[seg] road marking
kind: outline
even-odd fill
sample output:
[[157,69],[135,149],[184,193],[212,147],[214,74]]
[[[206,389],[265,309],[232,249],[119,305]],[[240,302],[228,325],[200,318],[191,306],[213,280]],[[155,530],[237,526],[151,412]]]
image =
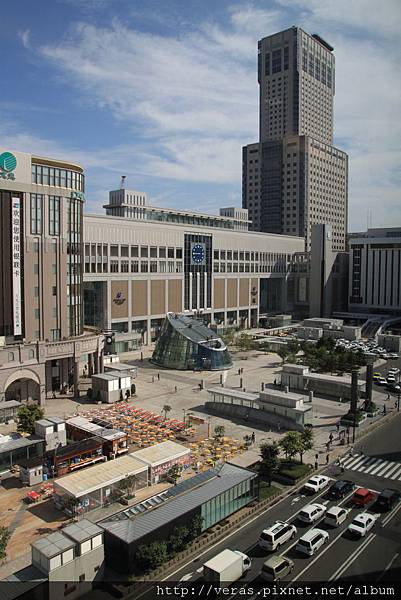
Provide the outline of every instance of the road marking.
[[357,467],[355,466],[360,466],[368,458],[363,456],[364,457],[358,457],[355,459],[351,459],[351,461],[350,462],[346,461],[344,464],[344,466],[348,469],[353,469]]
[[377,582],[381,580],[385,574],[391,567],[400,554],[396,553],[385,568],[376,580]]
[[398,478],[396,479],[398,479],[401,474],[401,466],[396,473],[391,477],[389,478],[394,479]]
[[375,538],[377,534],[370,533],[364,541],[348,558],[337,570],[329,579],[329,581],[335,580],[345,572],[349,567],[358,557],[365,549]]
[[376,459],[373,463],[373,464],[368,467],[365,471],[365,473],[373,473],[373,470],[377,468],[379,462],[379,467],[380,465],[380,461],[377,460],[379,459]]
[[377,476],[388,477],[388,474],[389,472],[394,470],[394,466],[397,468],[401,465],[395,465],[391,462],[386,462],[386,464],[384,467],[384,468],[378,470],[377,472]]
[[373,457],[369,459],[363,466],[358,469],[361,472],[365,472],[365,469],[370,467],[372,463],[372,462],[376,462],[377,459],[376,459]]
[[396,466],[392,465],[392,466],[386,473],[386,477],[388,478],[392,478],[392,477],[396,472],[400,470],[401,467],[398,463]]
[[382,470],[384,466],[385,469],[386,468],[390,465],[389,461],[383,461],[379,459],[378,458],[378,463],[376,467],[371,473],[373,475]]

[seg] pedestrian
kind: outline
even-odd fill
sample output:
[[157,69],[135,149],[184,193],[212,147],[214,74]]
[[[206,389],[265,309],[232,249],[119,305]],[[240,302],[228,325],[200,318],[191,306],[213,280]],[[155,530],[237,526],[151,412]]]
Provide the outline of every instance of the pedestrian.
[[201,391],[202,389],[202,384],[200,383],[198,383],[199,390]]
[[157,373],[157,378],[160,382],[160,373]]
[[329,454],[326,454],[326,466],[329,462]]
[[255,444],[255,432],[252,432],[251,439],[252,439],[252,443]]
[[241,373],[241,369],[239,367],[238,371],[238,375],[242,374]]
[[340,424],[338,422],[336,425],[337,433],[339,433]]
[[314,466],[315,466],[315,470],[319,469],[318,468],[318,463],[316,460]]
[[386,415],[386,405],[383,405],[383,415]]
[[275,377],[274,383],[275,387],[277,384],[277,380]]
[[155,381],[155,379],[153,375],[152,377],[152,383],[156,382]]
[[387,400],[390,400],[390,393],[388,393],[387,396]]
[[177,386],[175,386],[175,387],[174,390],[175,388],[175,393],[177,393]]

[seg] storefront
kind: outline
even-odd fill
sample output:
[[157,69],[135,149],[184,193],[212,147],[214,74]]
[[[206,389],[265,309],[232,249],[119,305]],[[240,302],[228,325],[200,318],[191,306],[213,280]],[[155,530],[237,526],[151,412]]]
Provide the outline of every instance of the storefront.
[[136,451],[130,455],[146,464],[149,470],[149,483],[157,483],[166,476],[171,467],[176,464],[180,465],[184,470],[190,466],[191,462],[191,454],[190,449],[182,445],[172,441],[167,441]]
[[54,501],[57,508],[70,512],[80,514],[87,512],[96,508],[108,505],[120,499],[125,492],[126,488],[123,482],[129,478],[132,483],[133,493],[138,490],[148,485],[148,467],[142,462],[135,459],[132,454],[115,460],[102,463],[87,469],[84,476],[79,472],[70,474],[55,481],[54,488]]

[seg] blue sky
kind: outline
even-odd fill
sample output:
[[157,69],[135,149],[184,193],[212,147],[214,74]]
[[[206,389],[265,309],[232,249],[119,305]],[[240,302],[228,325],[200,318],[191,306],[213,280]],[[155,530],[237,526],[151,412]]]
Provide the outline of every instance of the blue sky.
[[86,170],[88,211],[100,211],[110,189],[118,188],[121,174],[127,175],[127,188],[146,191],[152,204],[216,212],[219,206],[241,205],[241,147],[258,139],[258,88],[256,72],[257,40],[265,36],[295,24],[311,32],[318,32],[336,48],[335,144],[350,154],[349,230],[366,229],[368,208],[375,226],[401,225],[400,179],[401,151],[401,112],[400,41],[401,5],[399,0],[386,0],[378,11],[377,0],[269,0],[248,2],[195,0],[50,0],[16,0],[3,6],[0,27],[0,49],[3,59],[0,104],[0,146],[78,161]]

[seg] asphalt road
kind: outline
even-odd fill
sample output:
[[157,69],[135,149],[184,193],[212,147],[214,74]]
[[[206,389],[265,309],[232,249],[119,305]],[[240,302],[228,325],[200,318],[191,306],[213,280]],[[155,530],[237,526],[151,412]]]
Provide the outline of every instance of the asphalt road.
[[[295,563],[294,571],[289,577],[288,582],[368,581],[372,582],[401,580],[401,502],[391,512],[379,514],[375,525],[366,537],[358,540],[348,536],[346,530],[351,518],[363,510],[354,508],[350,501],[352,493],[340,501],[334,502],[328,499],[326,491],[306,497],[301,491],[295,492],[258,516],[253,518],[234,532],[223,541],[201,553],[197,557],[165,579],[164,583],[179,582],[182,587],[189,587],[191,583],[202,579],[201,570],[203,563],[226,548],[242,550],[252,558],[252,569],[240,580],[243,586],[251,586],[253,582],[258,582],[261,568],[269,553],[258,546],[258,539],[262,530],[277,520],[284,520],[294,524],[297,528],[297,535],[294,541],[289,542],[280,549],[280,553],[289,556]],[[400,435],[401,417],[397,415],[392,421],[382,426],[355,447],[356,452],[362,445],[365,456],[391,456],[391,460],[401,462],[401,439]],[[348,519],[338,528],[333,529],[319,522],[311,526],[304,526],[297,518],[297,513],[306,505],[315,500],[328,506],[341,505],[351,509]],[[401,480],[389,480],[385,478],[350,470],[340,474],[338,467],[330,466],[325,473],[334,479],[349,479],[359,486],[368,487],[376,494],[386,487],[391,487],[401,491]],[[311,527],[321,527],[329,532],[329,541],[312,557],[301,556],[295,549],[297,539]],[[363,509],[377,514],[374,503]]]

